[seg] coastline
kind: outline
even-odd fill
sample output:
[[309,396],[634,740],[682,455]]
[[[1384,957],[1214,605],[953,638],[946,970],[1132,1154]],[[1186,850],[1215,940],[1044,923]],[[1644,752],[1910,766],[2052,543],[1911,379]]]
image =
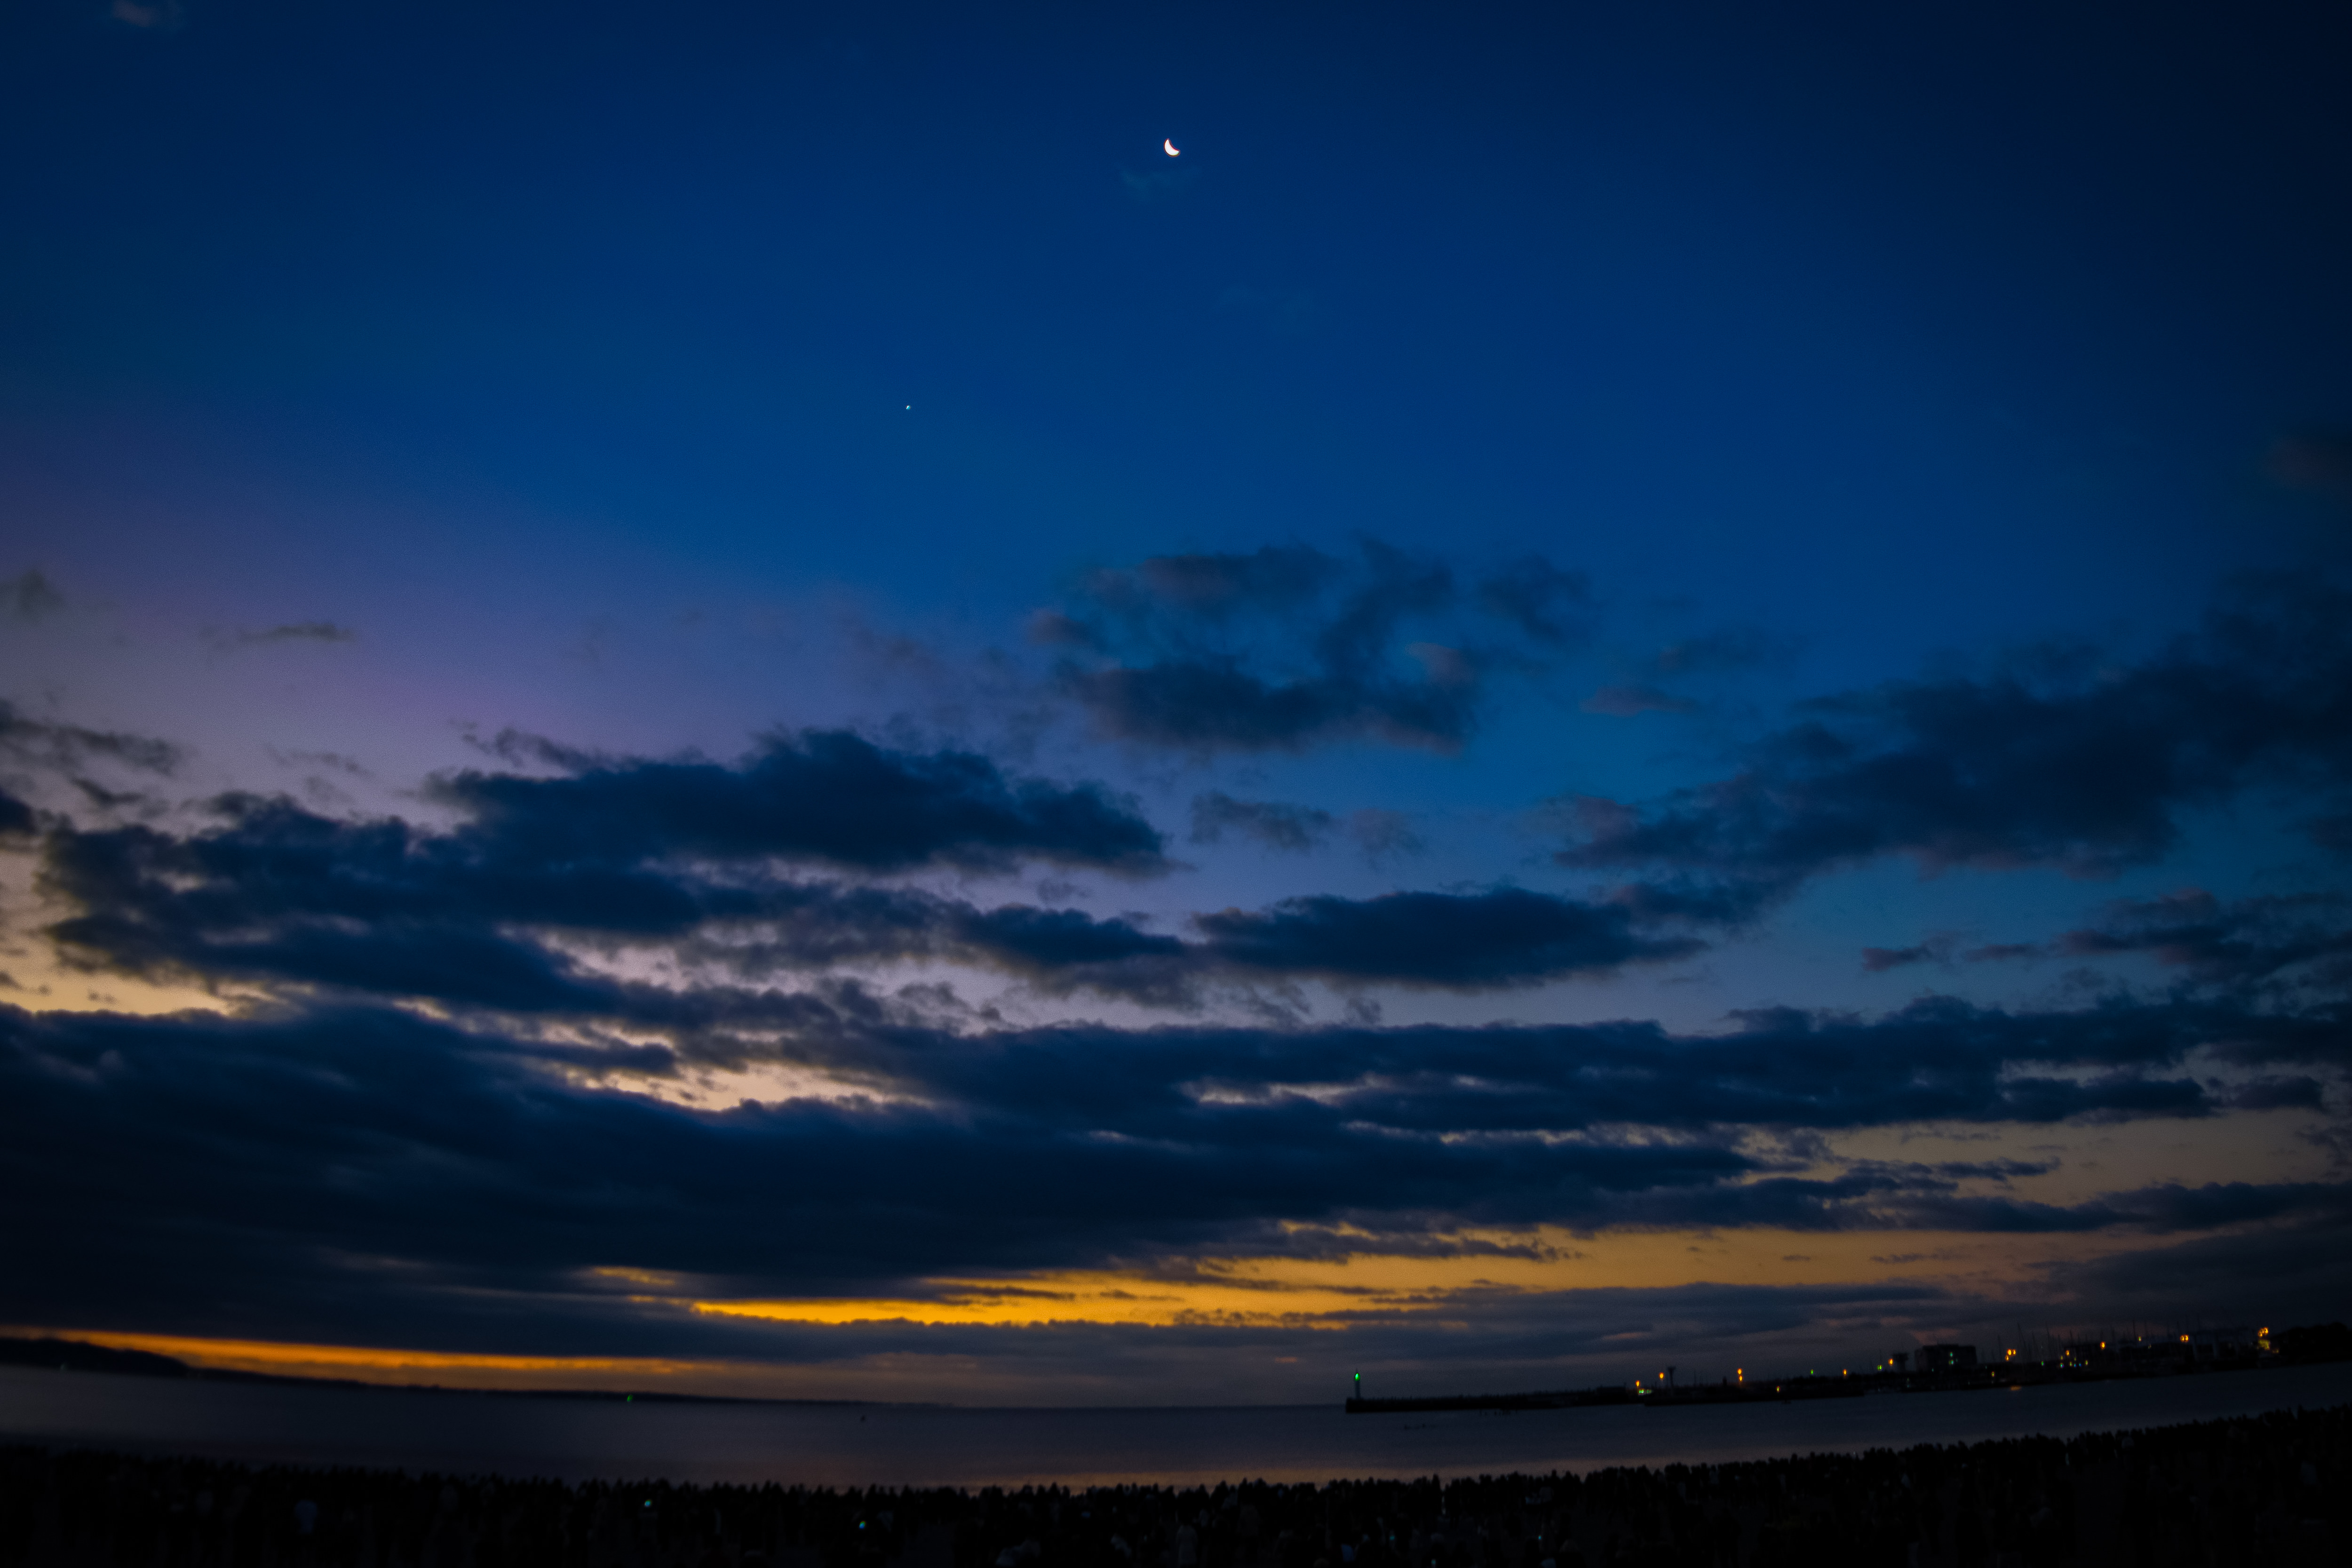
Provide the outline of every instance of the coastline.
[[1334,1404],[1312,1406],[1067,1407],[831,1407],[394,1395],[402,1391],[263,1385],[0,1368],[0,1443],[197,1456],[258,1465],[288,1463],[424,1472],[544,1476],[576,1483],[656,1475],[681,1484],[758,1484],[781,1476],[827,1486],[1211,1485],[1246,1478],[1316,1483],[1334,1476],[1454,1477],[1648,1464],[1744,1462],[1789,1453],[1856,1451],[2156,1426],[2352,1403],[2352,1363],[2300,1372],[2074,1387],[1980,1391],[1973,1397],[1887,1397],[1720,1408],[1699,1419],[1659,1418],[1633,1407],[1348,1416]]

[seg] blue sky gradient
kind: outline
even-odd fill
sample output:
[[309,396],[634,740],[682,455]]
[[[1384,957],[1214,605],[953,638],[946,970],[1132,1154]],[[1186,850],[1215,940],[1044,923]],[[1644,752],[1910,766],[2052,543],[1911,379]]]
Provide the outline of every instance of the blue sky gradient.
[[[0,1027],[10,1220],[42,1265],[0,1290],[0,1322],[240,1344],[671,1359],[696,1387],[1036,1400],[1321,1396],[1375,1346],[1387,1381],[1614,1381],[1626,1353],[1854,1358],[1997,1325],[2336,1314],[2345,1289],[2352,846],[2352,114],[2339,79],[2352,33],[2315,7],[1468,6],[407,5],[39,0],[0,22]],[[613,1189],[520,1247],[585,1155],[607,1141]],[[791,1185],[801,1228],[758,1243],[764,1183]]]

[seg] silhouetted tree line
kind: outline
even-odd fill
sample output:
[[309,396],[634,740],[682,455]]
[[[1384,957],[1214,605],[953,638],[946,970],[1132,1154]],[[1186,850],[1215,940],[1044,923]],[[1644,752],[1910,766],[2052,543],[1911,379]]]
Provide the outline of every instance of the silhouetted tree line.
[[1622,1564],[1727,1568],[1784,1564],[1969,1568],[2341,1564],[2352,1559],[2352,1405],[2146,1430],[1736,1463],[1440,1480],[960,1490],[551,1481],[276,1467],[21,1447],[0,1449],[0,1564],[6,1568],[702,1568],[761,1564],[812,1568],[1577,1568]]

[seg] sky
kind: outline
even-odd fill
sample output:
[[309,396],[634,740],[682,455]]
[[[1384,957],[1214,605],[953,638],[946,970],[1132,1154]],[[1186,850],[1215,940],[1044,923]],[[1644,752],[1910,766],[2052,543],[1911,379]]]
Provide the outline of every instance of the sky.
[[1044,1405],[1238,1404],[1596,1384],[1866,1365],[1918,1343],[2331,1320],[2352,1307],[2352,24],[2316,6],[761,5],[30,0],[0,25],[0,1327],[163,1349],[209,1364],[457,1384]]

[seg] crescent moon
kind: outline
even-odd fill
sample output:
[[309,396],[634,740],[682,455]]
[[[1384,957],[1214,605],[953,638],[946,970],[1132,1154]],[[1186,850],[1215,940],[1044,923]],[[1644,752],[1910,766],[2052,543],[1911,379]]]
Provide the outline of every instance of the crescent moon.
[[1163,139],[1163,148],[1168,156],[1174,157],[1180,155],[1180,151],[1173,143],[1171,139]]

